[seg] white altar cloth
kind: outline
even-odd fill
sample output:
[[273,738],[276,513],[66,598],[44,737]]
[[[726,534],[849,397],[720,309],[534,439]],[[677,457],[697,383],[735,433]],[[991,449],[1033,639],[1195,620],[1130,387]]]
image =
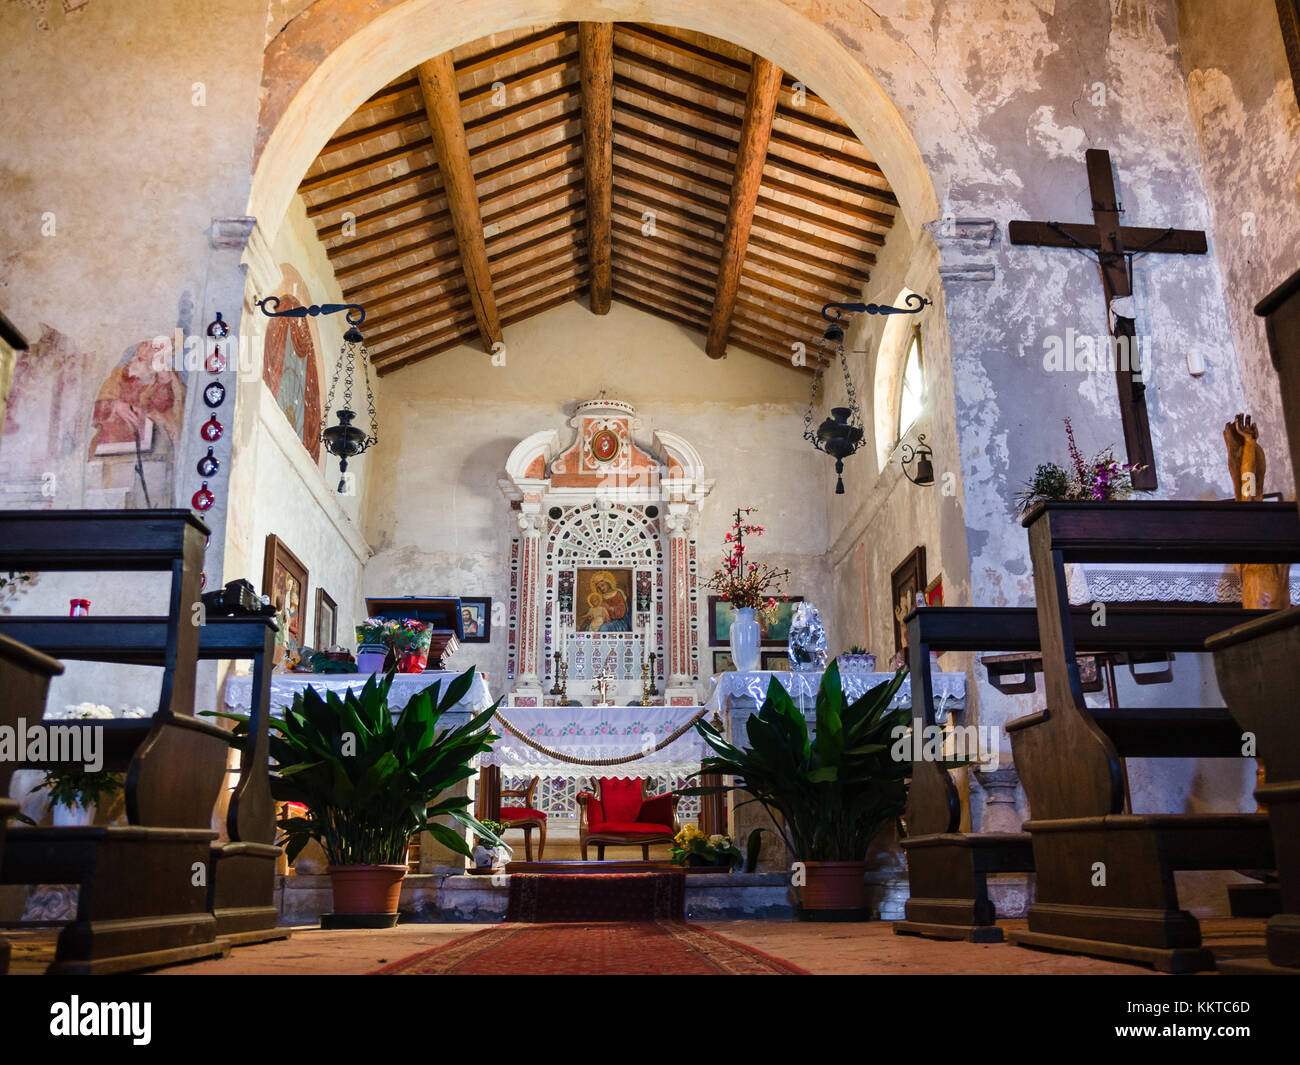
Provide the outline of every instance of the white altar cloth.
[[492,729],[501,736],[490,751],[480,756],[480,764],[499,766],[510,775],[528,773],[545,776],[642,776],[669,773],[698,773],[701,759],[714,753],[691,726],[683,735],[657,752],[650,750],[698,714],[700,706],[509,707],[503,707],[497,712],[518,731],[543,747],[563,755],[591,759],[618,758],[648,752],[644,757],[612,766],[588,766],[558,759],[532,748],[494,721]]
[[[790,694],[797,707],[806,712],[812,712],[823,674],[819,672],[743,672],[731,671],[716,675],[714,690],[706,705],[710,713],[723,711],[728,705],[732,715],[742,721],[751,713],[757,713],[766,697],[770,681],[774,676]],[[937,714],[941,720],[952,710],[965,709],[967,674],[931,672]],[[841,681],[846,698],[850,701],[856,700],[872,687],[892,679],[893,673],[841,673]],[[891,702],[891,708],[911,708],[911,679],[908,675]]]
[[[272,713],[277,715],[293,703],[294,696],[308,687],[340,693],[350,689],[359,692],[373,675],[368,673],[340,674],[317,674],[273,673],[271,680],[270,701]],[[455,671],[430,671],[417,674],[395,674],[389,693],[389,710],[400,711],[412,697],[438,681],[442,681],[442,690],[460,674]],[[224,700],[227,710],[233,712],[247,712],[251,706],[252,676],[232,676],[226,682]],[[477,713],[489,707],[493,701],[484,677],[476,672],[470,689],[454,709]]]

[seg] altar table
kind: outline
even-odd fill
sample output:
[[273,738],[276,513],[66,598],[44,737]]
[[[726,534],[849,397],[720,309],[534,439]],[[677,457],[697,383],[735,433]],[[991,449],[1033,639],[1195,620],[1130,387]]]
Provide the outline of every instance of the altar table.
[[[539,751],[494,721],[492,728],[502,737],[480,759],[482,765],[499,765],[508,775],[572,776],[658,776],[662,774],[688,775],[699,771],[701,758],[714,754],[692,726],[664,748],[655,752],[651,748],[684,727],[702,711],[700,706],[503,707],[497,712],[519,733],[555,754]],[[556,754],[592,760],[628,757],[646,752],[643,757],[609,766],[591,766],[563,760]]]
[[[706,704],[710,719],[714,711],[725,716],[728,710],[734,722],[740,724],[752,713],[757,713],[765,700],[771,679],[776,678],[788,692],[798,708],[808,713],[813,711],[823,672],[765,671],[743,672],[731,671],[716,675],[714,691]],[[937,714],[941,721],[949,711],[965,709],[967,674],[931,672]],[[893,673],[841,673],[841,683],[846,699],[851,702],[862,696],[869,689],[892,679]],[[911,707],[911,677],[906,676],[891,702],[891,709]]]
[[[271,679],[270,704],[272,713],[277,714],[292,705],[294,696],[311,686],[321,692],[333,691],[339,694],[351,689],[359,693],[373,673],[335,674],[273,673]],[[412,697],[440,680],[443,692],[460,672],[428,670],[418,674],[395,673],[388,697],[390,710],[399,712]],[[224,700],[227,710],[233,712],[247,712],[251,704],[252,676],[231,676],[226,682]],[[452,709],[467,714],[479,713],[494,702],[482,673],[475,673],[469,692]]]

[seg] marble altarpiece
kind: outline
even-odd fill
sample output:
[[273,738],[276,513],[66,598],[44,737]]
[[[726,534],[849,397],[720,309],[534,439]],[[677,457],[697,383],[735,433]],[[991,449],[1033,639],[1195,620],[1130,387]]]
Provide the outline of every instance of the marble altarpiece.
[[657,702],[680,706],[699,705],[702,696],[699,646],[700,604],[697,585],[699,505],[712,488],[699,454],[686,440],[665,430],[654,430],[647,445],[637,441],[642,425],[633,406],[618,401],[594,400],[578,404],[569,423],[573,438],[566,443],[555,429],[538,431],[520,442],[511,453],[501,487],[512,508],[507,672],[512,706],[555,706],[556,652],[568,663],[568,698],[591,706],[596,700],[594,677],[601,671],[613,676],[608,703],[626,706],[642,698],[642,661],[649,652],[655,653],[654,684]]

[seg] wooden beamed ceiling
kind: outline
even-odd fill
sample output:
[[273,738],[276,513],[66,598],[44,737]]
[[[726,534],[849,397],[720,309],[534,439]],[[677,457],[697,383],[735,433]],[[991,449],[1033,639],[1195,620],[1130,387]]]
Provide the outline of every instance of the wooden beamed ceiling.
[[366,343],[381,375],[470,342],[491,350],[507,326],[584,296],[596,314],[618,301],[695,331],[715,359],[732,347],[789,367],[797,342],[815,351],[823,302],[858,298],[895,217],[897,201],[877,164],[828,105],[764,58],[717,39],[682,30],[619,23],[554,25],[495,35],[420,64],[366,101],[325,146],[298,188],[346,297],[367,307]]

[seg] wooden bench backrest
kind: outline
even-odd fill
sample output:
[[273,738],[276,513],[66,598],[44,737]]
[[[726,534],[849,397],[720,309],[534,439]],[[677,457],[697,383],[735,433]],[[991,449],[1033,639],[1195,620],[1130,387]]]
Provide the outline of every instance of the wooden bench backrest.
[[[1081,649],[1072,622],[1065,571],[1066,562],[1187,563],[1268,563],[1300,561],[1300,517],[1294,504],[1250,502],[1131,501],[1115,504],[1053,503],[1038,506],[1026,518],[1034,574],[1040,644],[1042,650],[1047,710],[1009,725],[1017,751],[1017,769],[1029,795],[1035,819],[1123,813],[1126,800],[1123,764],[1118,749],[1094,719],[1084,699],[1075,653]],[[1171,755],[1180,739],[1176,728],[1170,731]],[[1115,610],[1107,605],[1107,622]]]

